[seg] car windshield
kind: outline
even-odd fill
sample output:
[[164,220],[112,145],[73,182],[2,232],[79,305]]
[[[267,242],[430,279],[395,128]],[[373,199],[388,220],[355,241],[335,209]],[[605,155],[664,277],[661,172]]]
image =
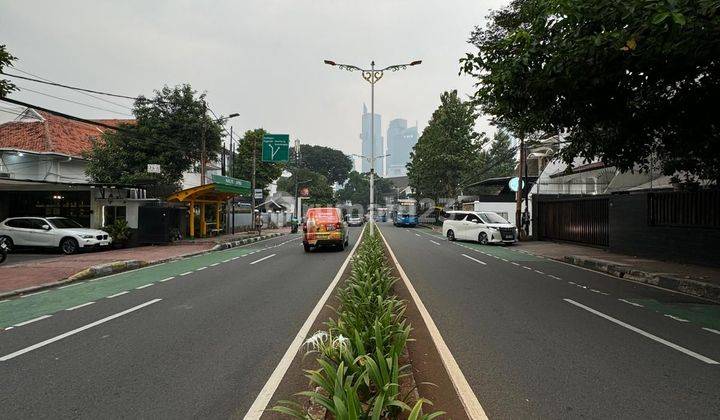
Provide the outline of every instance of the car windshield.
[[47,220],[53,227],[60,229],[69,228],[83,228],[83,226],[73,220],[65,218],[55,218]]
[[502,217],[495,213],[490,212],[488,213],[480,213],[479,215],[481,219],[482,219],[484,223],[496,223],[509,224],[509,222]]

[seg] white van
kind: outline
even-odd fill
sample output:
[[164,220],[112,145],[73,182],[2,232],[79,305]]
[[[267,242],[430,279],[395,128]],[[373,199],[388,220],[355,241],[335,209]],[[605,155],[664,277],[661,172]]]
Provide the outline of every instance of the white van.
[[457,211],[450,211],[445,213],[445,219],[443,223],[442,231],[449,241],[460,240],[476,241],[482,244],[496,243],[511,244],[517,242],[518,233],[516,228],[497,213],[491,212]]

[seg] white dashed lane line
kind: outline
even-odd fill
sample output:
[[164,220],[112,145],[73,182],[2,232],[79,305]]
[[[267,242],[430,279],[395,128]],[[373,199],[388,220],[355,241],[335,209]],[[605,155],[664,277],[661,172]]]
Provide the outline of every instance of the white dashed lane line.
[[625,299],[617,299],[620,301],[633,306],[638,307],[644,307],[644,305],[637,303],[629,301]]
[[175,278],[176,277],[173,276],[165,278],[161,280],[159,281],[161,282],[166,282]]
[[134,288],[137,290],[143,289],[148,287],[153,286],[154,283],[151,283],[144,285]]
[[206,269],[207,267],[205,266],[203,267],[197,268],[196,271],[201,271]]
[[689,320],[678,317],[668,314],[664,314],[664,316],[680,322],[684,322],[685,323],[690,322]]
[[276,254],[273,254],[269,255],[254,261],[249,264],[252,265],[263,261],[273,257],[277,255]]
[[71,311],[87,306],[91,305],[95,303],[96,302],[92,301],[90,302],[89,302],[82,304],[69,308],[66,309],[66,311]]
[[53,315],[45,315],[36,318],[19,323],[14,325],[14,327],[18,327],[26,325],[45,319],[49,318]]
[[720,335],[720,331],[713,329],[705,327],[702,328],[702,329],[709,332]]
[[128,293],[128,291],[124,291],[108,296],[106,297],[108,298],[114,298]]
[[214,263],[209,265],[211,266],[209,267],[214,267],[220,264],[221,263]]
[[440,245],[441,244],[433,240],[430,240],[430,242],[436,245]]
[[188,271],[190,272],[181,273],[180,276],[184,276],[188,275],[192,273],[192,271]]
[[465,254],[460,254],[464,257],[471,260],[483,265],[487,265],[486,263],[482,261],[469,256]]
[[550,277],[557,280],[562,280],[561,278],[553,275],[547,275]]

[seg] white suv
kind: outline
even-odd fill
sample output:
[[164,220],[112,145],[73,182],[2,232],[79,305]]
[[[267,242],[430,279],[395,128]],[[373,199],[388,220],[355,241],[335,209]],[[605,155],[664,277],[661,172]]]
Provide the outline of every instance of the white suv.
[[0,225],[0,238],[4,238],[9,250],[16,246],[31,247],[59,247],[64,254],[73,254],[82,248],[107,247],[112,243],[112,239],[107,232],[101,230],[84,228],[78,223],[70,219],[59,217],[42,218],[38,217],[19,217],[5,219]]
[[443,223],[442,232],[450,241],[459,240],[463,240],[476,241],[482,244],[495,243],[501,243],[508,244],[517,242],[517,229],[505,219],[496,213],[492,212],[456,211],[450,211],[446,213]]

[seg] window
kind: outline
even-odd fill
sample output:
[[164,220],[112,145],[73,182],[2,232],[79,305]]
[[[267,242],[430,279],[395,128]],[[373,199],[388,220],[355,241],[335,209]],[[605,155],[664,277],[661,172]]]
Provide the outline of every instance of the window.
[[126,220],[126,206],[104,206],[104,221],[105,219],[104,225],[107,226],[111,225],[117,220]]
[[26,219],[27,226],[26,227],[30,229],[39,230],[43,230],[43,226],[47,224],[43,219]]
[[28,228],[29,224],[28,225],[27,219],[14,219],[7,222],[6,223],[7,226],[15,228]]
[[497,214],[492,212],[489,212],[485,213],[481,213],[480,216],[483,220],[485,223],[489,223],[508,224],[509,222]]
[[480,223],[481,223],[481,220],[477,215],[473,214],[469,214],[466,220],[471,222]]
[[60,229],[67,228],[82,228],[83,226],[73,220],[65,218],[52,218],[48,219],[49,223],[56,228]]

